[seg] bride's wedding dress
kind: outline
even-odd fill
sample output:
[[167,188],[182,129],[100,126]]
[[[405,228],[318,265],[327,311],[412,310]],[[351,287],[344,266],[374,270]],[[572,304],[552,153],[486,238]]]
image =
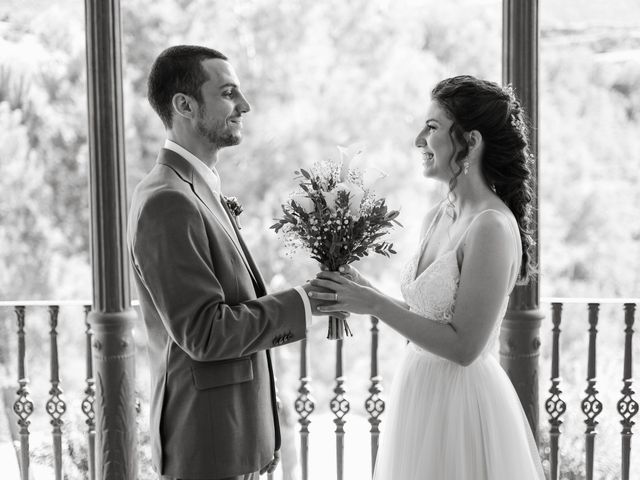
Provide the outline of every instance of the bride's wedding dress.
[[[375,480],[515,480],[544,479],[540,458],[525,415],[513,386],[494,354],[501,321],[507,306],[507,297],[488,344],[482,354],[470,365],[465,367],[421,349],[412,343],[408,344],[394,380],[388,404],[387,420],[382,425],[382,434],[374,476]],[[421,247],[412,260],[406,266],[401,277],[401,287],[404,298],[411,310],[425,316],[425,321],[448,322],[452,316],[460,274],[455,248],[437,258],[422,272],[416,276],[419,259],[422,253]],[[424,238],[428,239],[434,224]]]

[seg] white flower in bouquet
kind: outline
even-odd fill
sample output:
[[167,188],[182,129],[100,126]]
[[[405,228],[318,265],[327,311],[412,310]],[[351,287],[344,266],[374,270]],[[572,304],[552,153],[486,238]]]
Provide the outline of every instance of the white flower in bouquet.
[[315,204],[313,200],[307,196],[302,194],[295,194],[291,196],[291,200],[301,207],[307,214],[312,213],[315,209]]
[[332,213],[336,213],[338,206],[338,197],[340,192],[335,188],[330,191],[322,192],[322,195],[325,201],[327,207]]
[[363,182],[363,187],[368,190],[370,190],[381,180],[387,177],[387,174],[381,170],[375,167],[370,166],[364,170],[362,178]]

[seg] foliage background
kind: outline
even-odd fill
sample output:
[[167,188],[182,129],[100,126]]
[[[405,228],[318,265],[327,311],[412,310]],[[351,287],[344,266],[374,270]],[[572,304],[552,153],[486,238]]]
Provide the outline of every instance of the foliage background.
[[[241,146],[224,151],[219,167],[225,193],[238,196],[245,206],[243,234],[272,290],[301,283],[315,274],[316,266],[305,258],[287,259],[278,238],[268,228],[287,192],[294,189],[293,169],[336,154],[335,145],[363,141],[367,146],[366,162],[390,174],[378,187],[392,208],[400,208],[403,228],[392,235],[398,254],[390,260],[372,257],[360,267],[382,288],[398,296],[397,273],[415,247],[421,215],[444,194],[443,189],[422,179],[412,137],[419,131],[432,85],[443,77],[465,73],[501,81],[501,2],[497,0],[308,1],[245,0],[241,2],[193,0],[122,0],[126,154],[129,193],[154,163],[164,129],[145,101],[145,78],[153,58],[166,46],[177,43],[201,43],[223,50],[235,65],[253,109],[245,122],[245,139]],[[541,294],[545,297],[638,297],[640,286],[640,136],[640,6],[634,0],[541,1],[539,179]],[[35,299],[90,299],[86,76],[83,1],[6,0],[0,10],[0,300]],[[582,415],[578,407],[586,384],[586,306],[566,307],[562,338],[562,385],[569,406],[562,441],[564,478],[583,478]],[[620,391],[623,319],[620,307],[602,307],[598,373],[605,410],[599,428],[597,478],[615,478],[618,474],[619,425],[614,406]],[[347,478],[365,478],[368,471],[368,426],[363,405],[369,384],[368,323],[355,321],[356,338],[345,345],[347,387],[353,410],[347,417]],[[69,409],[65,437],[69,450],[66,468],[70,478],[81,478],[83,439],[79,405],[84,387],[79,373],[83,352],[81,309],[68,307],[61,310],[60,333],[63,388],[68,392]],[[312,416],[312,469],[319,475],[333,471],[332,423],[328,403],[333,394],[332,344],[323,341],[324,321],[310,336],[312,387],[318,408]],[[47,476],[48,429],[43,407],[47,397],[46,311],[36,309],[28,318],[29,363],[34,398],[40,409],[33,417],[34,468]],[[277,349],[278,375],[290,448],[295,448],[296,415],[291,407],[297,394],[298,344]],[[0,354],[3,386],[14,386],[15,358],[13,312],[1,309]],[[390,385],[402,339],[381,325],[381,373],[386,388]],[[145,439],[146,380],[143,330],[139,330],[139,392],[142,401],[141,438]],[[546,397],[550,321],[543,323],[541,399]],[[295,452],[290,452],[283,465],[286,478],[296,478]],[[140,479],[152,478],[143,456]],[[640,452],[634,446],[635,472],[639,471]]]

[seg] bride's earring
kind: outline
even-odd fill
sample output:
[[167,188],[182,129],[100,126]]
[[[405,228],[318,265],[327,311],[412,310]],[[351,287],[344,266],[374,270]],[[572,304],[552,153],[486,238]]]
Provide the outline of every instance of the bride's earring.
[[463,174],[466,175],[467,175],[470,167],[470,162],[467,160],[466,159],[463,163]]

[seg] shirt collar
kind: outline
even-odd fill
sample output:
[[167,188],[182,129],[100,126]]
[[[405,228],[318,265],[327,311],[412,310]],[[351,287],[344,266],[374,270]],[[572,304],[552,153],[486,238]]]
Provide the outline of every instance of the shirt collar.
[[203,161],[180,145],[166,138],[164,145],[164,148],[172,151],[181,156],[191,164],[194,168],[205,180],[217,196],[221,194],[220,179],[216,169],[208,167]]

